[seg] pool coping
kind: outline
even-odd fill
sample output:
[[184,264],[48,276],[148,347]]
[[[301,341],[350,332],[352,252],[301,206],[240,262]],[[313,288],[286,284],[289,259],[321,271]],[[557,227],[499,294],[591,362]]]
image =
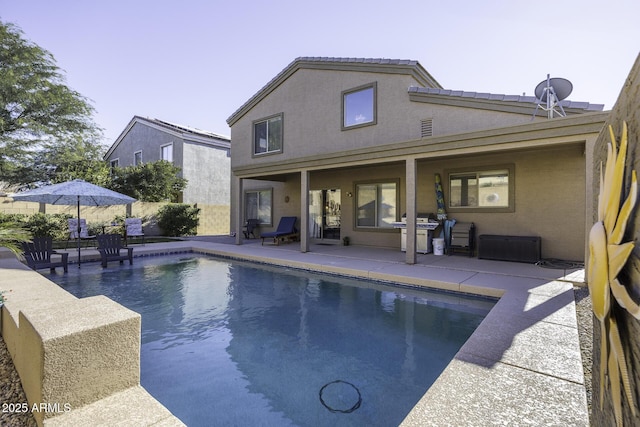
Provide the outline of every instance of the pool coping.
[[[583,272],[577,269],[569,274],[535,270],[526,265],[459,257],[422,257],[421,263],[410,265],[390,253],[369,248],[344,250],[317,247],[303,254],[295,244],[276,247],[248,244],[238,245],[203,240],[149,244],[136,248],[134,255],[141,256],[187,252],[195,252],[229,258],[340,275],[501,298],[436,381],[404,419],[402,426],[523,424],[588,426],[589,422],[573,292],[574,283],[580,283]],[[96,259],[91,250],[83,252],[83,260]]]

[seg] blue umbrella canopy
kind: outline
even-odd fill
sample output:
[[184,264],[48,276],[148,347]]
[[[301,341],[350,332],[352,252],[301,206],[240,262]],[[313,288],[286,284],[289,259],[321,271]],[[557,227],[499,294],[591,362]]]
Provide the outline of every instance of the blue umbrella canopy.
[[37,202],[56,205],[104,206],[133,203],[137,200],[126,195],[92,184],[80,179],[70,181],[46,186],[13,194],[12,198],[17,201],[24,201]]
[[[80,206],[104,206],[125,204],[129,204],[137,201],[134,198],[87,182],[83,180],[77,179],[71,181],[45,186],[35,189],[17,193],[11,195],[14,201],[21,201],[36,202],[55,205],[77,205],[78,231],[78,236],[80,236]],[[78,266],[80,266],[80,240],[78,237]]]

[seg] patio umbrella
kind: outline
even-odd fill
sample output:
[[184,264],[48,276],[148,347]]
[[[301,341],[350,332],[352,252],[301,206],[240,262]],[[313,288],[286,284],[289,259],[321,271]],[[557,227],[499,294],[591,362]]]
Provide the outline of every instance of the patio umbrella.
[[[27,191],[16,193],[11,196],[15,201],[22,201],[37,202],[55,205],[77,205],[78,231],[78,236],[80,236],[80,206],[104,206],[134,203],[136,199],[120,193],[89,183],[83,180],[78,179],[62,183],[50,185]],[[78,249],[78,266],[80,266],[80,240],[78,237],[77,251]]]

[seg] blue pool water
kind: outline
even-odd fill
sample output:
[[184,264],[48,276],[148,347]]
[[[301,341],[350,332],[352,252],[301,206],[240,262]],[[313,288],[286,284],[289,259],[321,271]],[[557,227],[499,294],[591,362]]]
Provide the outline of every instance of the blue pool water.
[[397,426],[435,380],[492,307],[495,301],[405,288],[188,254],[177,256],[136,259],[133,266],[114,264],[105,270],[95,265],[83,265],[80,272],[70,268],[68,274],[46,275],[78,298],[103,294],[142,315],[141,384],[175,415],[191,426]]

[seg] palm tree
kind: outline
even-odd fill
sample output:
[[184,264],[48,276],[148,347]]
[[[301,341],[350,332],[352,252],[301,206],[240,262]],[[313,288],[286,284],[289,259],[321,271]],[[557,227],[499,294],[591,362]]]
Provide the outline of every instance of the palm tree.
[[22,250],[20,244],[23,242],[27,242],[31,241],[31,233],[21,225],[15,222],[2,222],[0,225],[0,247],[6,247],[18,256],[21,257]]

